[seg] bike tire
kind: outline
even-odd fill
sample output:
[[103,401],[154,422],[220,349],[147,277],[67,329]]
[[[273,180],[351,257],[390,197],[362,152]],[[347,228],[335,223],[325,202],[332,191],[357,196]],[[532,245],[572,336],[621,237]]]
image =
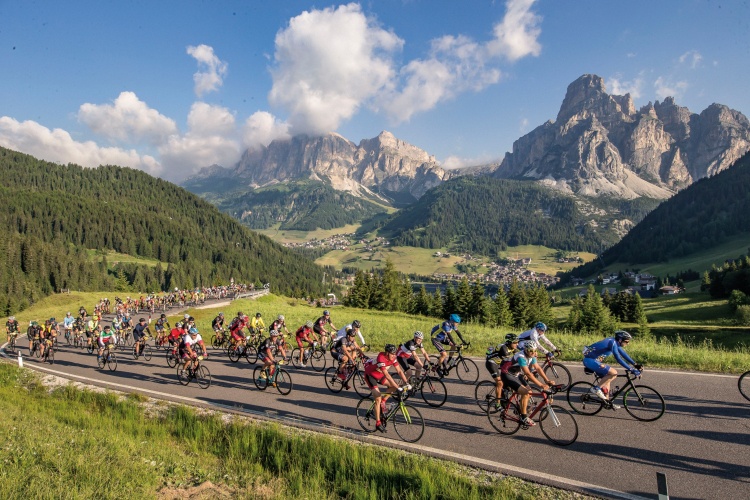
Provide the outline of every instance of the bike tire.
[[247,346],[245,350],[245,358],[249,364],[254,365],[258,360],[258,352],[255,347],[251,346]]
[[551,362],[544,369],[545,375],[552,381],[554,385],[560,385],[562,386],[560,390],[566,390],[571,385],[572,379],[570,372],[564,365],[556,362]]
[[152,347],[147,344],[146,344],[143,349],[141,354],[144,358],[146,361],[150,361],[152,358]]
[[314,350],[309,360],[310,364],[315,372],[320,372],[325,369],[326,363],[325,351]]
[[257,389],[264,392],[268,386],[268,382],[267,378],[259,378],[264,372],[264,366],[256,366],[253,372],[253,380]]
[[740,393],[746,400],[750,401],[750,371],[747,371],[739,377],[738,382],[738,388]]
[[104,369],[106,363],[106,359],[103,355],[102,357],[97,357],[97,365],[99,369]]
[[363,370],[358,369],[352,377],[351,381],[354,386],[356,393],[362,398],[371,399],[372,395],[371,391],[369,387],[365,381],[365,374]]
[[568,403],[575,413],[591,416],[600,412],[603,407],[603,402],[597,397],[591,394],[590,391],[594,386],[590,383],[585,381],[580,381],[571,385],[567,391],[567,399]]
[[232,363],[236,363],[239,361],[240,357],[240,353],[238,350],[238,346],[234,346],[228,350],[228,355],[229,359]]
[[421,385],[420,393],[425,403],[432,407],[440,407],[447,401],[447,391],[444,383],[437,377],[428,376]]
[[358,423],[365,432],[372,433],[377,430],[376,426],[377,420],[376,421],[374,401],[368,398],[363,398],[357,405],[355,411]]
[[112,372],[116,371],[117,367],[117,359],[114,353],[110,352],[109,356],[107,359],[107,365],[108,369]]
[[454,369],[460,381],[465,384],[476,384],[479,376],[479,371],[477,365],[473,360],[467,358],[463,358],[455,365]]
[[[489,422],[494,429],[501,434],[506,435],[513,435],[519,430],[521,425],[520,420],[520,412],[516,404],[511,402],[508,407],[496,412],[488,412],[487,415]],[[497,398],[490,401],[488,407],[492,407],[497,403]],[[512,418],[507,418],[508,416],[512,416]]]
[[35,345],[34,348],[34,355],[36,358],[40,358],[41,354],[41,350],[39,346],[40,345]]
[[496,392],[496,385],[494,382],[485,380],[476,384],[475,389],[475,401],[481,410],[486,413],[489,406],[489,401],[493,399],[497,399]]
[[211,347],[215,350],[219,350],[222,346],[223,342],[220,342],[217,336],[216,335],[212,335],[211,340]]
[[338,393],[342,391],[344,382],[338,375],[338,369],[334,366],[330,366],[325,372],[324,377],[325,383],[328,389],[333,393]]
[[567,446],[572,444],[577,440],[578,434],[578,426],[573,413],[558,405],[551,405],[552,416],[546,407],[541,411],[539,419],[539,426],[546,438],[555,445],[562,446]]
[[65,336],[67,344],[67,345],[71,345],[72,343],[71,339],[69,334],[66,334]]
[[55,351],[54,350],[50,349],[47,354],[46,353],[47,359],[46,359],[50,364],[54,364],[55,355]]
[[178,364],[176,370],[178,380],[181,385],[186,386],[190,383],[191,377],[189,370],[183,369],[183,364]]
[[665,412],[666,406],[665,401],[659,392],[649,386],[641,385],[637,385],[627,390],[623,397],[623,401],[625,409],[631,416],[637,420],[645,422],[652,422],[657,420],[662,417]]
[[174,368],[177,364],[178,361],[176,355],[172,352],[173,351],[168,349],[165,356],[167,364],[170,368]]
[[282,395],[285,396],[289,394],[293,388],[293,384],[291,376],[285,369],[277,367],[276,372],[274,383],[275,382],[277,391]]
[[394,428],[401,439],[406,442],[413,443],[419,441],[423,435],[425,426],[424,419],[418,409],[411,405],[403,404],[400,409],[395,412],[392,419]]
[[211,377],[210,372],[206,366],[200,365],[196,373],[196,381],[198,385],[201,389],[207,389],[211,384]]

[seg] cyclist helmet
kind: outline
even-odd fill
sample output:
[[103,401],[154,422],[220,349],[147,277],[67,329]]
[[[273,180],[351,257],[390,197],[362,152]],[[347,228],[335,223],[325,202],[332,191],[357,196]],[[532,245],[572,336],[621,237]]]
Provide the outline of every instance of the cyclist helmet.
[[166,314],[162,313],[161,318],[162,319],[166,318],[167,316]]
[[55,322],[56,321],[55,317],[54,317],[50,318],[50,320],[51,322]]
[[323,314],[326,316],[329,316],[330,315],[330,311],[328,310],[324,310]]
[[355,332],[354,329],[350,328],[346,330],[346,336],[349,337],[353,337],[355,336]]
[[104,327],[104,330],[107,331],[111,329],[112,328],[108,325]]
[[178,287],[175,287],[174,290],[176,293],[178,291]]
[[615,339],[619,341],[626,340],[632,340],[632,335],[625,331],[619,331],[615,332]]
[[194,322],[195,320],[195,318],[191,316],[187,319],[191,322]]
[[278,336],[278,331],[274,329],[271,329],[269,333],[270,336]]
[[15,317],[14,316],[10,316],[9,319],[10,321],[14,321],[15,319]]
[[538,349],[538,346],[536,342],[532,340],[530,340],[525,342],[524,349],[525,351],[536,350]]
[[384,349],[386,353],[391,354],[395,354],[397,350],[397,347],[393,344],[386,344]]
[[237,317],[244,317],[244,315],[241,311],[237,313]]
[[424,334],[420,331],[415,331],[414,336],[416,338],[422,339],[424,338]]
[[221,317],[224,317],[224,313],[222,312],[221,311],[218,315]]
[[190,335],[197,335],[199,333],[197,328],[191,328],[189,331]]
[[456,323],[460,323],[461,321],[460,317],[456,314],[451,314],[449,318],[449,320]]
[[513,333],[509,333],[505,336],[506,344],[510,344],[516,342],[518,342],[518,335]]
[[262,316],[260,312],[259,312],[257,313],[256,314],[256,318],[261,318],[261,316]]
[[309,319],[306,323],[306,325],[308,328],[312,328],[313,326],[313,322],[310,320]]
[[71,312],[67,312],[67,314],[65,315],[70,316],[71,314]]
[[190,315],[186,313],[185,315],[184,313],[184,319],[186,319],[190,318]]
[[175,328],[179,329],[182,328],[183,325],[182,322],[180,322],[178,321],[175,326]]
[[354,320],[352,323],[352,327],[355,328],[361,328],[361,322],[357,320]]
[[278,321],[284,321],[285,319],[286,318],[282,315],[278,315],[277,318]]
[[546,325],[542,322],[537,322],[535,326],[536,329],[543,332],[547,331],[547,325]]

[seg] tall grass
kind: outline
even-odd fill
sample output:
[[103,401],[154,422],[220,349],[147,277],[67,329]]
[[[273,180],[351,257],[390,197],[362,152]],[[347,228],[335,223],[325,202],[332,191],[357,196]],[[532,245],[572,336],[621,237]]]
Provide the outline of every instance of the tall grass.
[[[84,391],[68,386],[50,393],[18,368],[0,363],[0,432],[5,438],[0,453],[0,498],[54,498],[89,499],[152,498],[161,487],[199,484],[207,480],[231,487],[237,498],[406,499],[508,499],[531,498],[533,487],[506,477],[488,484],[470,479],[450,464],[419,456],[309,433],[301,433],[270,424],[250,424],[234,421],[227,423],[215,415],[201,416],[185,406],[171,406],[159,418],[147,418],[136,401],[113,394]],[[564,492],[549,490],[555,497],[570,496]]]

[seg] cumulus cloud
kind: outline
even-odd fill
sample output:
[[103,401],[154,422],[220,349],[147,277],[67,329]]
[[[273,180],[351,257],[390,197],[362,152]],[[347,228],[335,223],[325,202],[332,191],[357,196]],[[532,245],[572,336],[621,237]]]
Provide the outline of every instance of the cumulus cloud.
[[273,84],[268,100],[274,105],[282,106],[290,112],[290,125],[293,133],[308,133],[319,134],[335,130],[341,122],[353,116],[364,101],[391,82],[395,73],[392,53],[401,49],[404,42],[396,35],[379,27],[374,19],[365,17],[357,3],[307,12],[291,19],[288,27],[277,34],[275,40],[275,65],[272,69]]
[[536,0],[507,0],[506,5],[506,13],[502,21],[494,26],[495,39],[488,43],[488,49],[491,55],[496,56],[500,55],[513,62],[528,55],[538,56],[541,51],[541,44],[537,41],[542,29],[538,26],[543,18],[530,10]]
[[685,53],[679,57],[679,62],[682,64],[686,63],[689,64],[691,69],[695,69],[698,65],[702,58],[701,54],[695,50],[692,50]]
[[208,104],[201,102],[197,102],[192,105],[187,121],[189,131],[182,136],[178,134],[170,135],[158,149],[166,177],[179,179],[197,172],[200,168],[216,164],[227,167],[233,165],[239,160],[241,153],[239,144],[236,138],[236,126],[234,116],[227,108]]
[[684,81],[673,82],[661,76],[660,75],[654,83],[655,93],[661,100],[668,96],[676,97],[686,90],[688,86],[688,83]]
[[259,146],[266,146],[274,140],[279,139],[284,140],[290,138],[289,129],[289,124],[281,121],[268,112],[262,111],[258,111],[246,119],[241,132],[243,146],[249,148],[255,148]]
[[642,78],[638,78],[628,81],[624,81],[619,77],[612,77],[607,80],[605,84],[609,90],[610,94],[619,95],[631,94],[632,98],[636,99],[642,97],[642,90],[644,82]]
[[498,162],[501,159],[486,154],[473,158],[465,158],[454,155],[449,156],[441,162],[441,167],[448,170],[473,166],[485,165]]
[[138,99],[134,92],[122,92],[112,103],[99,105],[88,103],[81,105],[78,114],[78,121],[84,123],[94,132],[109,138],[130,143],[147,142],[152,145],[157,145],[163,142],[170,135],[179,132],[175,121],[150,108],[146,103]]
[[228,64],[220,60],[214,53],[213,48],[204,44],[197,46],[187,46],[187,53],[196,59],[200,69],[201,67],[206,71],[199,71],[194,74],[194,78],[195,86],[194,90],[199,99],[206,93],[216,90],[223,84],[223,77],[227,74]]
[[0,145],[8,148],[26,153],[45,160],[66,163],[74,163],[91,168],[106,164],[125,166],[144,170],[154,175],[160,174],[161,164],[149,155],[140,155],[134,150],[126,150],[116,147],[100,147],[93,141],[80,142],[73,140],[69,133],[59,128],[51,130],[33,121],[20,122],[4,115],[0,120]]
[[523,132],[526,128],[528,125],[529,121],[527,118],[523,118],[521,122],[521,124],[519,128],[519,131]]

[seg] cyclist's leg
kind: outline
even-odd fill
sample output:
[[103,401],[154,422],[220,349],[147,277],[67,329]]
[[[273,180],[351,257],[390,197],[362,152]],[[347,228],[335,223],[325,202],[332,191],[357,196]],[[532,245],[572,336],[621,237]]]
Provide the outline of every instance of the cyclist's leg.
[[447,355],[448,355],[443,346],[442,342],[434,338],[432,340],[433,345],[439,353],[438,368],[443,368],[443,364]]
[[584,358],[583,363],[584,367],[594,372],[594,373],[599,379],[598,386],[595,385],[595,388],[603,389],[602,391],[607,397],[611,381],[615,379],[617,375],[617,371],[609,366],[602,363],[595,359],[588,358]]
[[486,360],[485,365],[495,383],[496,395],[498,401],[501,397],[503,384],[500,370],[498,364],[490,360]]

